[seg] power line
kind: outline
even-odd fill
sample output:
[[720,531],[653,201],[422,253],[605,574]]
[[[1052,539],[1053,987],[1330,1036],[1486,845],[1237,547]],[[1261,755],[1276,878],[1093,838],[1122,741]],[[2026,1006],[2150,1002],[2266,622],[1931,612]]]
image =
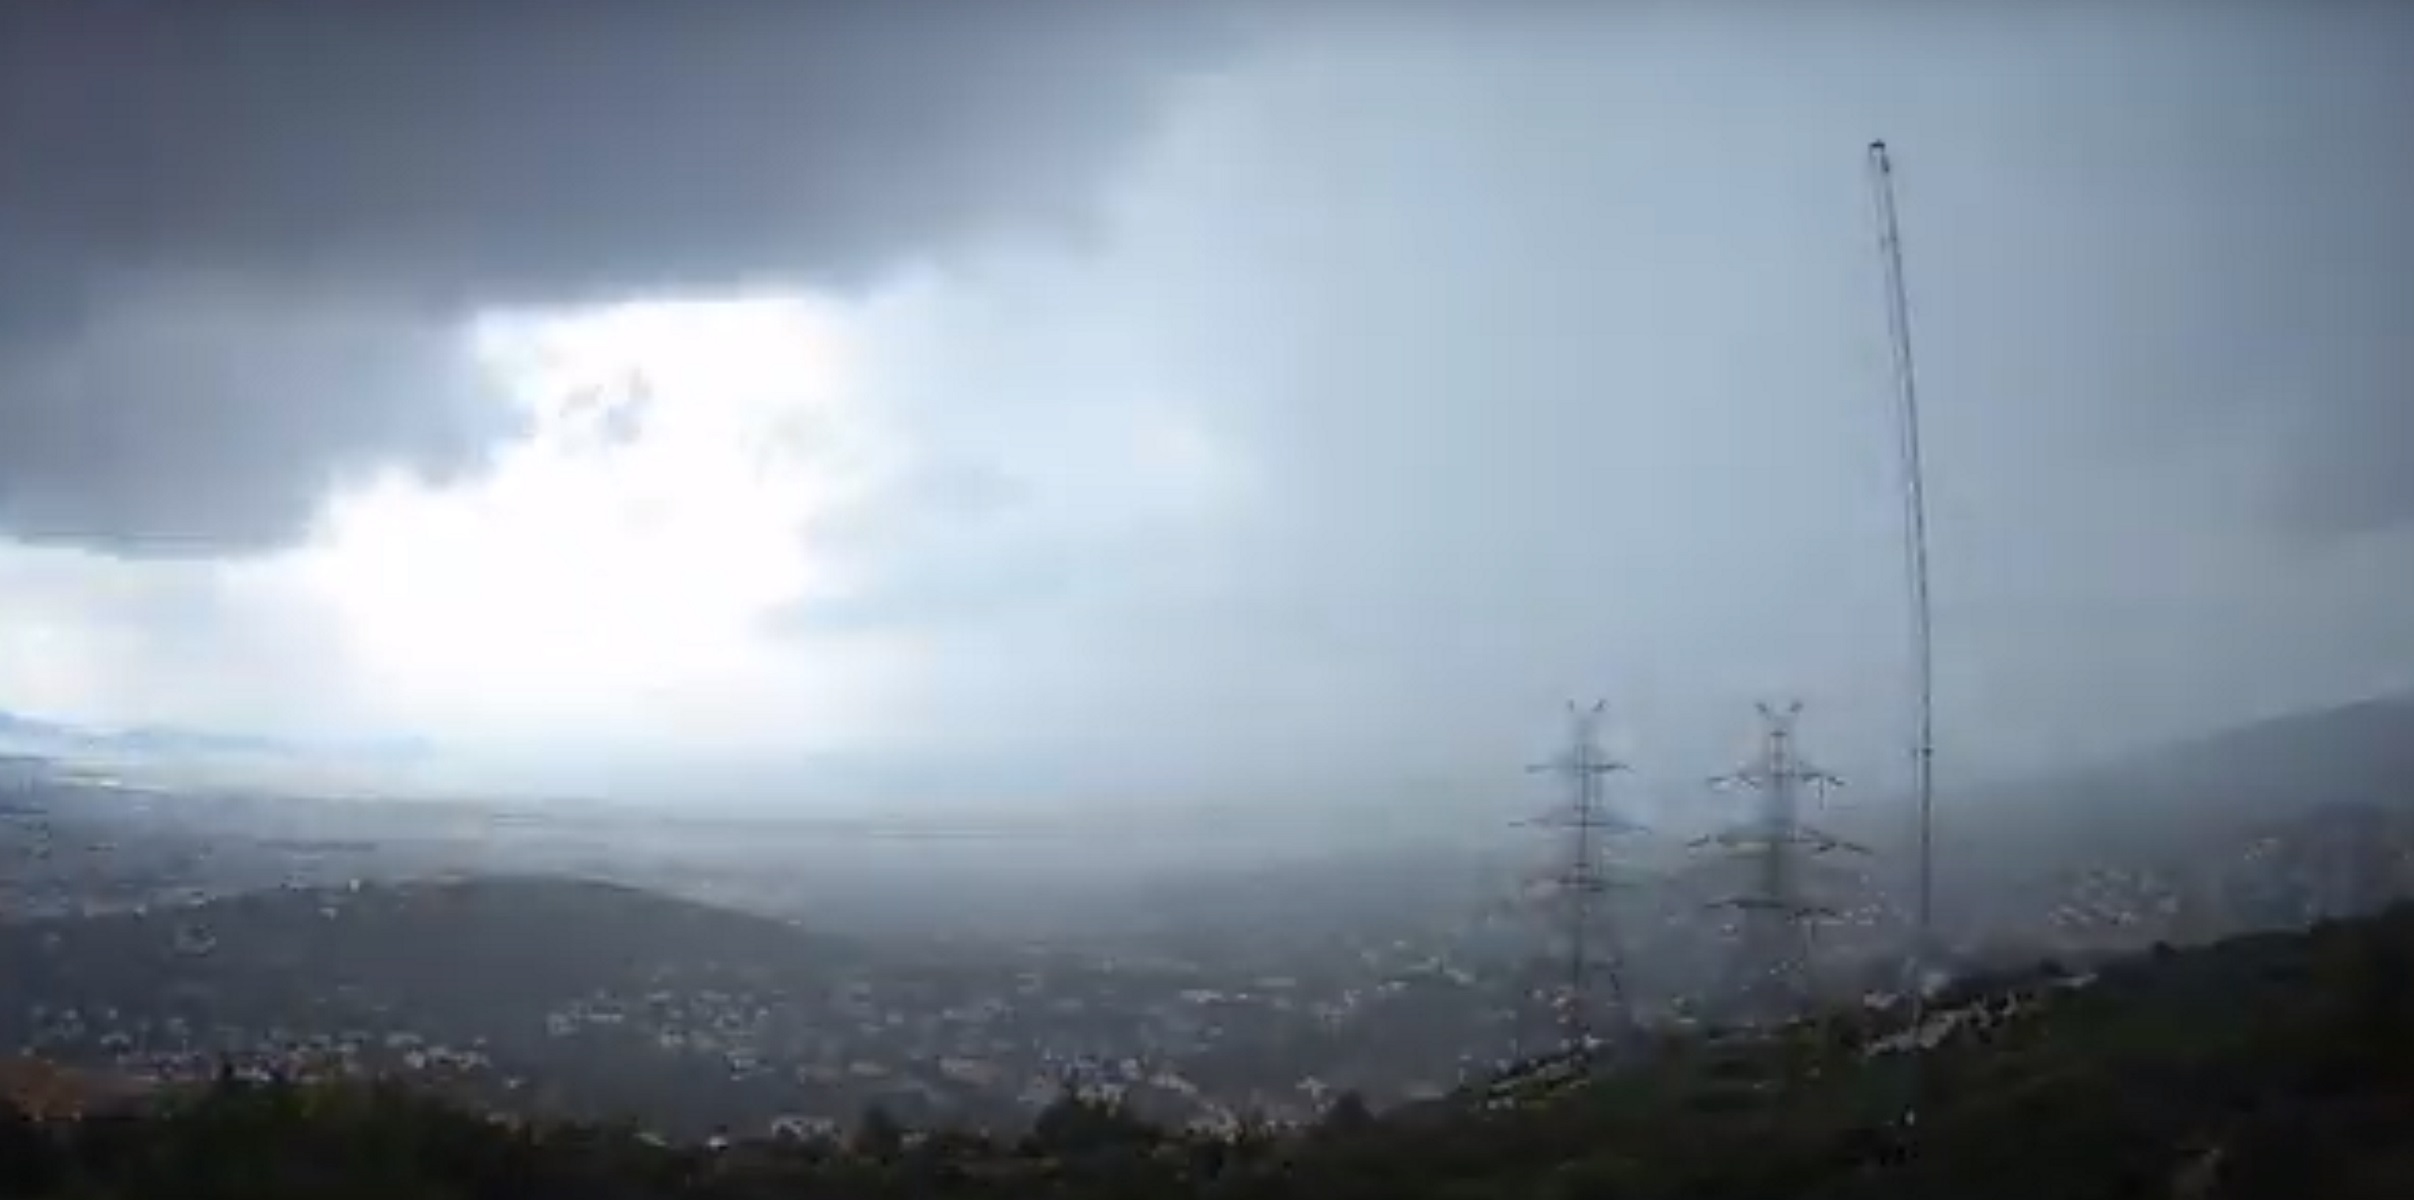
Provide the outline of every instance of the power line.
[[1712,780],[1713,784],[1749,789],[1758,797],[1754,812],[1743,822],[1693,842],[1693,847],[1720,850],[1750,868],[1750,881],[1741,891],[1713,902],[1712,906],[1735,909],[1740,927],[1728,984],[1735,1001],[1752,1017],[1775,1018],[1797,1013],[1813,996],[1813,929],[1816,921],[1835,917],[1835,910],[1817,901],[1808,885],[1811,857],[1839,850],[1866,853],[1864,849],[1808,824],[1801,813],[1804,797],[1841,784],[1836,777],[1804,759],[1797,750],[1795,731],[1802,705],[1796,701],[1782,708],[1758,705],[1764,726],[1760,754],[1738,772]]
[[[1595,983],[1605,985],[1619,1025],[1631,1018],[1614,928],[1606,913],[1599,910],[1600,897],[1624,882],[1615,878],[1600,843],[1603,835],[1640,832],[1639,825],[1612,812],[1605,799],[1604,778],[1628,768],[1608,757],[1599,745],[1599,726],[1607,705],[1603,700],[1584,708],[1572,700],[1568,705],[1568,747],[1550,761],[1530,766],[1528,771],[1563,776],[1569,785],[1566,801],[1541,816],[1521,823],[1563,831],[1563,858],[1543,880],[1552,886],[1563,956],[1564,987],[1560,1012],[1566,1050],[1579,1054],[1595,1044],[1593,1020]],[[1594,955],[1594,943],[1606,943],[1606,953]]]

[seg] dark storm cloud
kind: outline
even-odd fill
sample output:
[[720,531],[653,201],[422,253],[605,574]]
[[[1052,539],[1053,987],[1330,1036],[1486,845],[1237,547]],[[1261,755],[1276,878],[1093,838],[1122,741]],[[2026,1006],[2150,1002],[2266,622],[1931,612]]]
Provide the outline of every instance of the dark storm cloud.
[[329,485],[396,463],[439,481],[476,467],[489,447],[518,427],[513,414],[438,326],[414,320],[414,313],[348,303],[313,307],[304,298],[270,296],[222,283],[158,282],[54,336],[12,344],[0,381],[0,531],[29,542],[94,544],[124,554],[174,556],[241,554],[297,536]]
[[406,284],[472,301],[555,300],[586,290],[718,285],[748,273],[858,274],[943,239],[1006,220],[1071,220],[1085,207],[1101,157],[1145,122],[1149,83],[1206,46],[1203,22],[1178,20],[1166,5],[1048,2],[1005,5],[808,3],[693,7],[654,4],[49,6],[15,13],[0,36],[0,140],[12,166],[0,202],[18,228],[114,265],[236,268]]
[[[493,403],[450,403],[437,330],[467,309],[790,281],[856,285],[890,265],[1014,228],[1077,233],[1106,163],[1150,120],[1155,86],[1226,48],[1219,24],[1168,4],[1053,1],[1009,4],[827,4],[23,5],[0,10],[0,245],[10,249],[0,299],[0,529],[138,547],[267,546],[294,534],[331,469],[378,460],[455,469],[501,429]],[[242,295],[238,315],[215,311],[222,286]]]

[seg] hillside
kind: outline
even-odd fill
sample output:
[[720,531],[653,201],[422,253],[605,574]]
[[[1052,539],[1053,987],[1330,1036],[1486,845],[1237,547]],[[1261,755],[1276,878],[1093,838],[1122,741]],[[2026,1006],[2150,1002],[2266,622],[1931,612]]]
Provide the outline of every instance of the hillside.
[[1382,1102],[1435,1093],[1517,1051],[1515,985],[1465,970],[1423,945],[1335,943],[1279,960],[1213,960],[1035,944],[857,941],[636,889],[570,880],[526,878],[265,891],[214,902],[0,925],[0,1051],[172,1083],[210,1079],[222,1061],[310,1077],[432,1077],[514,1112],[629,1116],[667,1134],[766,1133],[778,1120],[843,1121],[875,1101],[908,1119],[1019,1127],[1068,1071],[1115,1074],[1162,1120],[1219,1120],[1250,1106],[1288,1117],[1314,1113],[1321,1091],[1351,1086]]
[[403,1070],[458,1079],[473,1094],[496,1095],[544,1085],[522,1096],[529,1107],[586,1112],[658,1111],[663,1104],[693,1107],[704,1120],[725,1120],[781,1100],[732,1080],[727,1055],[710,1046],[664,1048],[655,1033],[664,1023],[713,1031],[799,997],[818,997],[872,958],[859,944],[760,917],[612,884],[557,878],[506,877],[248,893],[200,904],[0,925],[0,1054],[25,1054],[166,1085],[208,1077],[221,1061],[270,1064],[315,1075],[348,1076]]
[[1165,1134],[1096,1104],[1061,1102],[1015,1142],[955,1134],[916,1140],[875,1119],[845,1149],[821,1142],[673,1149],[610,1130],[504,1126],[394,1089],[226,1087],[148,1115],[47,1126],[0,1120],[0,1195],[270,1199],[320,1195],[579,1197],[1095,1196],[1348,1197],[2021,1197],[2404,1197],[2414,1188],[2414,1020],[2414,906],[2374,918],[2142,957],[2076,979],[2045,972],[1975,988],[1933,1023],[1942,1033],[1919,1082],[1920,1120],[1907,1130],[1889,1121],[1910,1092],[1903,1053],[1883,1053],[1883,1019],[1837,1016],[1758,1043],[1667,1037],[1630,1066],[1589,1079],[1529,1075],[1385,1117],[1345,1104],[1315,1130],[1214,1140]]
[[2182,829],[2216,836],[2246,825],[2325,807],[2404,803],[2414,787],[2414,696],[2393,696],[2286,716],[2230,729],[2089,770],[2006,790],[1998,801],[2006,814],[2049,824],[2055,835],[2126,847]]
[[146,996],[200,996],[235,1008],[286,1004],[280,985],[305,982],[315,993],[354,990],[367,1002],[443,1007],[470,1002],[485,1006],[554,1002],[608,988],[634,987],[675,974],[799,982],[862,953],[854,944],[804,932],[786,923],[613,884],[555,878],[505,877],[248,893],[195,905],[0,926],[0,993],[32,981],[121,1005]]

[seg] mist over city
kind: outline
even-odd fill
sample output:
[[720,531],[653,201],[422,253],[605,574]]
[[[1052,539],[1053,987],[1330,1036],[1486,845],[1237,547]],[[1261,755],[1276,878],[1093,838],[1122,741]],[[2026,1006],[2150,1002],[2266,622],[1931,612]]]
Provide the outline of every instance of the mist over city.
[[[652,1144],[843,1143],[865,1129],[1016,1131],[1086,1104],[1182,1139],[1437,1121],[1544,1086],[1625,1112],[1686,1113],[1683,1038],[1756,1055],[1845,1011],[1909,1060],[1946,1062],[1972,996],[2039,997],[2265,937],[2364,921],[2405,955],[2414,833],[2414,15],[2389,5],[1881,6],[1029,2],[687,6],[535,1],[478,7],[0,5],[0,1091],[52,1145],[48,1109],[161,1112],[235,1088],[398,1086],[510,1121],[631,1120]],[[2137,1028],[2219,987],[2136,984]],[[2155,1155],[2250,1143],[2171,1117]]]

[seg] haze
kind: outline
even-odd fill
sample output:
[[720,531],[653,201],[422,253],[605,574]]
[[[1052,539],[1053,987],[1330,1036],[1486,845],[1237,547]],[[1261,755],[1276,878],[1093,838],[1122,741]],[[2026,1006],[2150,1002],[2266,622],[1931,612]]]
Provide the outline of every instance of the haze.
[[461,784],[642,800],[1016,813],[1087,806],[1510,807],[1570,695],[1611,700],[1622,753],[1671,788],[1726,766],[1750,738],[1753,700],[1798,695],[1826,764],[1880,793],[1902,776],[1909,716],[1894,424],[1863,145],[1883,136],[1896,150],[1930,439],[1943,755],[1972,776],[2065,763],[2260,716],[2414,686],[2414,151],[2414,14],[2400,6],[2013,6],[1912,14],[1896,6],[1330,6],[1313,19],[1281,10],[1030,2],[981,11],[796,5],[710,13],[628,4],[334,14],[213,4],[142,16],[84,5],[0,11],[0,709],[101,725],[160,723],[307,738],[430,738]]

